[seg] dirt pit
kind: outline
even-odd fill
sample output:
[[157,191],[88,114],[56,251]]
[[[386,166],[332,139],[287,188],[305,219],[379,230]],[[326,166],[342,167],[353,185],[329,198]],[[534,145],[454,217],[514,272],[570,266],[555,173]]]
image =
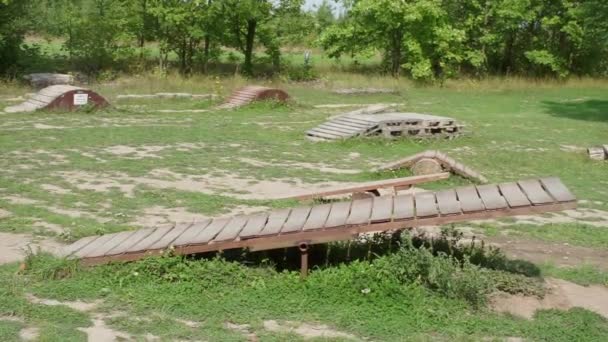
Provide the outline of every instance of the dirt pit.
[[62,244],[50,239],[37,239],[28,234],[22,234],[4,233],[0,232],[0,264],[3,264],[20,261],[24,259],[28,250],[35,252],[39,249],[51,253],[56,253],[64,246]]
[[546,280],[546,285],[550,292],[542,299],[518,295],[512,295],[503,293],[495,295],[491,300],[491,306],[494,311],[512,314],[529,319],[533,318],[537,310],[555,309],[564,310],[568,310],[575,307],[583,308],[595,312],[608,319],[608,288],[597,285],[586,287],[575,284],[564,280],[550,278]]

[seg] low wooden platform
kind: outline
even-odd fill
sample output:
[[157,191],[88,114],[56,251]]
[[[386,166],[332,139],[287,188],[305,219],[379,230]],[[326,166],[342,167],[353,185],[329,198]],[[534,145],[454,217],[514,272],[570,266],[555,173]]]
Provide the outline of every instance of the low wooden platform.
[[215,108],[218,109],[228,109],[235,108],[249,104],[255,101],[268,100],[274,100],[284,102],[289,98],[288,93],[280,89],[258,86],[245,86],[233,92],[227,101],[223,104]]
[[596,160],[607,160],[608,158],[608,144],[604,145],[598,146],[588,148],[587,151],[590,158]]
[[101,95],[91,90],[84,88],[76,87],[68,85],[54,85],[42,89],[22,103],[18,105],[4,108],[4,111],[8,113],[31,112],[38,110],[53,110],[72,111],[85,106],[95,108],[100,108],[107,107],[109,104]]
[[445,179],[449,178],[450,174],[446,172],[447,173],[441,173],[426,175],[407,177],[360,183],[352,186],[331,188],[320,192],[314,192],[286,197],[281,199],[295,199],[302,200],[323,198],[329,196],[375,191],[382,189],[391,189],[398,190],[408,188],[413,185]]
[[168,248],[172,248],[176,254],[190,254],[238,248],[248,248],[255,251],[322,243],[354,238],[360,233],[392,230],[416,226],[437,225],[469,220],[515,215],[540,213],[575,208],[576,204],[575,198],[558,178],[544,178],[492,185],[469,186],[434,192],[425,192],[412,195],[387,196],[277,210],[258,214],[175,224],[84,238],[66,247],[63,252],[64,256],[82,259],[83,263],[88,265],[119,261],[137,260],[152,255],[157,255]]

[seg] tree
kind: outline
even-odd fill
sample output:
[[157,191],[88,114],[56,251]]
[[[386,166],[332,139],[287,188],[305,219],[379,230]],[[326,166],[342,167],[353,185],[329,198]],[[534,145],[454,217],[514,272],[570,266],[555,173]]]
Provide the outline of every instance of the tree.
[[317,27],[318,32],[320,33],[326,30],[330,26],[336,22],[336,20],[333,14],[333,8],[328,0],[323,0],[321,4],[318,7],[316,11],[315,16]]
[[19,62],[20,58],[24,52],[22,45],[24,36],[28,28],[27,15],[30,4],[30,0],[0,0],[0,74],[5,74],[12,71],[19,67]]

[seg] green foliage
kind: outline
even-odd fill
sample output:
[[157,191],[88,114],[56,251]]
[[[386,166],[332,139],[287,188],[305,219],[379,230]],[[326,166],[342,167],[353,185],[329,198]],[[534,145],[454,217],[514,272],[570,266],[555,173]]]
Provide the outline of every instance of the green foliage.
[[22,0],[16,1],[4,0],[0,2],[0,77],[7,74],[14,75],[22,66],[21,59],[27,54],[22,45],[24,35],[29,27],[27,19],[27,15],[31,4],[29,0]]

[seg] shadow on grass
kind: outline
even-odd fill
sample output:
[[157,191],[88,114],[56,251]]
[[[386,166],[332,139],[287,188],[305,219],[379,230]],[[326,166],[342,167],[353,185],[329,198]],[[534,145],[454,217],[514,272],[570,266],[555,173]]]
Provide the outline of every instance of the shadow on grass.
[[608,101],[602,100],[584,100],[586,101],[574,102],[562,102],[544,101],[543,103],[548,113],[554,116],[587,121],[599,121],[608,122]]
[[[325,268],[355,261],[370,261],[380,257],[398,252],[402,248],[427,249],[434,255],[446,255],[462,263],[466,260],[475,265],[489,269],[523,275],[529,277],[537,277],[541,276],[541,270],[534,264],[528,261],[508,259],[499,249],[486,246],[483,241],[475,240],[464,240],[461,232],[450,228],[443,230],[441,236],[429,237],[423,235],[411,236],[406,232],[400,230],[393,232],[362,236],[355,240],[314,245],[309,246],[308,255],[309,268]],[[296,247],[256,252],[249,252],[245,250],[230,250],[222,253],[222,257],[229,261],[236,261],[249,266],[272,265],[279,271],[286,270],[295,271],[300,269],[300,251]],[[200,257],[211,258],[218,256],[215,252]]]

